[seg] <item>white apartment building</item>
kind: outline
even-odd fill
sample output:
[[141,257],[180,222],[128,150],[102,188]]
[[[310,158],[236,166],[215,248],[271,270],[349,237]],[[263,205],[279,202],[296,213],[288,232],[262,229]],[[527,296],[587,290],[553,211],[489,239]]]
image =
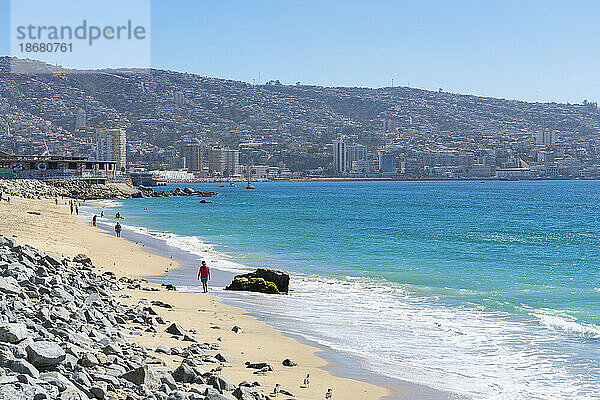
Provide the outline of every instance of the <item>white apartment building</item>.
[[124,172],[126,167],[127,157],[126,133],[124,129],[100,129],[96,135],[96,159],[99,161],[117,161],[117,173]]
[[240,170],[239,161],[239,151],[215,146],[210,149],[209,154],[209,171],[212,175],[231,176],[239,175]]

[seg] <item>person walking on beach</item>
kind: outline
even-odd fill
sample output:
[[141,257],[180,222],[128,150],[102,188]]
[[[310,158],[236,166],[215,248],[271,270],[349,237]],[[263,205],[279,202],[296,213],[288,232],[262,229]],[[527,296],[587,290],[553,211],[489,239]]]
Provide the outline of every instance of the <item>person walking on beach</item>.
[[115,228],[116,235],[117,237],[121,237],[121,232],[122,228],[119,222],[117,222],[117,225],[116,223],[114,230]]
[[71,216],[73,213],[73,204],[74,203],[70,202],[70,210]]
[[75,205],[75,209],[76,215],[79,215],[79,209],[78,205]]
[[102,218],[104,217],[104,213],[102,210],[100,216]]
[[207,293],[208,291],[208,281],[210,278],[210,270],[205,261],[202,261],[201,266],[199,269],[198,276],[197,278],[201,280],[203,288],[203,293]]
[[95,214],[92,219],[93,228],[94,227],[96,227],[97,220],[97,216]]

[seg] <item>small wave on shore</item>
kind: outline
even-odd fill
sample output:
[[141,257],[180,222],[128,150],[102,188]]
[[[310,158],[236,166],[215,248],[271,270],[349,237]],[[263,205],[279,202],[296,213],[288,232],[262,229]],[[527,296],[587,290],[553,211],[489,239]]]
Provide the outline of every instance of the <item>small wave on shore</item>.
[[124,228],[143,235],[149,236],[162,241],[167,245],[180,249],[197,256],[202,259],[209,260],[214,269],[235,273],[244,273],[250,269],[230,259],[227,255],[217,251],[213,246],[204,242],[198,236],[181,236],[173,233],[148,230],[147,228],[138,226],[124,225]]
[[534,313],[532,315],[539,319],[540,323],[551,328],[571,334],[578,335],[584,337],[600,339],[600,327],[595,325],[587,324],[579,322],[572,318],[562,316]]
[[102,200],[97,200],[91,201],[91,203],[100,207],[101,208],[113,208],[122,207],[123,205],[124,204],[115,200],[108,199],[104,199]]

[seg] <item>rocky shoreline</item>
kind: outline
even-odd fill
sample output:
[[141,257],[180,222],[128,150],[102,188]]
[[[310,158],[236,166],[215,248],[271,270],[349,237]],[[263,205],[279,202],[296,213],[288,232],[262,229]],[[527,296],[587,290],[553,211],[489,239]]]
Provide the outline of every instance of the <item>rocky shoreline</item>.
[[[81,254],[72,258],[58,259],[26,245],[18,245],[11,239],[0,236],[0,368],[0,400],[41,400],[45,399],[78,400],[98,399],[103,400],[129,399],[168,400],[266,400],[271,398],[257,382],[251,383],[253,375],[270,373],[274,367],[265,363],[246,363],[250,379],[236,384],[221,374],[231,360],[229,355],[219,352],[220,342],[204,342],[199,332],[185,329],[176,323],[162,318],[159,309],[170,305],[141,299],[136,305],[123,304],[115,293],[126,289],[151,291],[164,290],[148,286],[144,280],[119,277],[110,272],[99,273],[89,258]],[[165,331],[182,344],[177,347],[159,346],[154,350],[136,344],[128,338],[135,336],[150,335]],[[163,356],[174,358],[179,366],[172,368]],[[244,330],[235,325],[232,330],[242,335]]]
[[12,180],[0,179],[0,192],[8,195],[12,194],[24,197],[44,198],[63,197],[89,200],[108,199],[140,198],[186,196],[208,197],[218,195],[216,192],[198,191],[188,188],[171,190],[159,191],[146,187],[138,188],[127,182],[108,182],[105,184],[92,184],[87,181],[75,179],[46,181],[31,179],[18,179]]

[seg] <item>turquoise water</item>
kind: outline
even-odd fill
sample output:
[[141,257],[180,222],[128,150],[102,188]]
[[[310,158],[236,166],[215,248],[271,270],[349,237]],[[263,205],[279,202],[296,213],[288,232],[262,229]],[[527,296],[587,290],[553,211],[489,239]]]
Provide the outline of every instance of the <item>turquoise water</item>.
[[143,226],[155,233],[161,232],[169,243],[193,251],[218,267],[233,270],[266,265],[294,272],[294,293],[285,300],[286,307],[272,307],[249,296],[248,306],[260,307],[286,329],[359,357],[368,370],[477,398],[600,398],[600,251],[600,181],[539,182],[341,182],[257,183],[255,190],[206,184],[192,186],[223,193],[208,204],[198,204],[198,198],[136,199],[122,201],[116,209],[124,214],[128,226]]

